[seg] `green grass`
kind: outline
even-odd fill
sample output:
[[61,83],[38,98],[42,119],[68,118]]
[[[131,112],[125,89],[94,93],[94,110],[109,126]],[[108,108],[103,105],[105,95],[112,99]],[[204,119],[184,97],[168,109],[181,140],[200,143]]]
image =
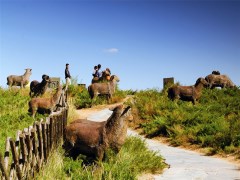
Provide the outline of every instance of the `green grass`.
[[157,152],[149,151],[146,146],[145,142],[139,138],[135,137],[128,137],[125,143],[120,151],[117,155],[111,151],[108,151],[106,161],[97,164],[87,165],[83,165],[84,158],[80,155],[76,161],[70,158],[63,156],[63,150],[59,147],[58,151],[57,151],[50,157],[49,162],[42,172],[40,174],[37,179],[73,179],[80,180],[103,179],[112,180],[119,179],[117,180],[136,179],[140,175],[144,173],[161,173],[163,169],[167,166],[163,161],[162,157],[157,154]]
[[[135,179],[140,174],[146,172],[160,172],[165,166],[161,157],[152,151],[147,150],[144,143],[140,139],[132,138],[128,138],[121,151],[116,155],[112,152],[109,151],[107,160],[97,165],[87,166],[83,166],[82,163],[84,158],[81,156],[75,161],[69,158],[63,156],[64,152],[60,145],[57,151],[52,152],[48,161],[36,179],[111,179]],[[32,125],[35,120],[28,114],[28,103],[30,99],[28,94],[30,90],[21,90],[17,89],[11,90],[0,89],[0,125],[1,129],[0,134],[0,150],[3,155],[5,148],[5,140],[7,137],[11,137],[15,138],[17,130],[22,130]],[[75,108],[82,103],[83,107],[89,104],[89,98],[86,89],[82,89],[76,86],[71,86],[70,96],[74,105],[70,103],[69,119],[75,118],[76,114],[74,114]],[[126,91],[117,90],[117,91],[114,97],[116,101],[125,98],[128,93],[132,91]],[[37,120],[46,116],[36,114],[36,120]],[[105,102],[98,102],[103,104]]]
[[202,97],[194,107],[191,102],[179,101],[170,101],[167,97],[166,90],[160,91],[156,89],[152,89],[136,93],[135,98],[135,111],[140,120],[135,120],[137,126],[139,126],[148,137],[161,136],[169,137],[173,146],[195,144],[204,147],[210,147],[215,153],[219,153],[223,152],[227,153],[238,152],[240,148],[240,92],[240,88],[235,89],[204,89]]
[[1,129],[0,134],[0,150],[2,153],[5,149],[5,141],[7,137],[16,138],[16,133],[18,130],[22,131],[23,129],[28,127],[33,124],[34,121],[45,117],[48,115],[45,115],[37,114],[35,120],[29,115],[28,108],[28,103],[30,100],[29,91],[30,90],[26,89],[21,90],[17,89],[8,90],[0,88],[0,125]]
[[27,127],[33,123],[33,119],[28,115],[28,101],[31,99],[25,94],[28,92],[16,90],[9,91],[9,90],[0,89],[0,125],[1,129],[0,134],[0,150],[2,153],[5,148],[5,141],[7,137],[12,137],[13,139],[16,135],[17,130],[22,130]]

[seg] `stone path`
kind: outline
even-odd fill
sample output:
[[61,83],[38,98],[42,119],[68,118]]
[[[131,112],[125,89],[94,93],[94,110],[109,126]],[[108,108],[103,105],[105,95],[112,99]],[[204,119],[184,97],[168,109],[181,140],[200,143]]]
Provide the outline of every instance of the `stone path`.
[[[159,180],[235,180],[240,179],[240,169],[234,164],[224,160],[213,157],[201,155],[201,154],[188,150],[183,149],[175,147],[168,146],[155,140],[146,139],[142,137],[146,142],[149,148],[154,151],[158,151],[160,155],[164,157],[167,164],[170,165],[170,168],[165,170],[162,175],[154,175],[154,179]],[[128,135],[140,136],[137,133],[131,130],[128,130]]]

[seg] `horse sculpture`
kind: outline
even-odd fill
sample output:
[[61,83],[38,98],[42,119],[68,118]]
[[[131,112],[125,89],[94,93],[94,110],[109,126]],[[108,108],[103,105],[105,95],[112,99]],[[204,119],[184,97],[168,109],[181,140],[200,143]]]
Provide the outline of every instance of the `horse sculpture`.
[[32,73],[32,71],[31,73],[32,69],[27,68],[24,74],[20,76],[15,75],[11,75],[7,77],[7,85],[11,88],[13,86],[20,86],[21,88],[25,88],[25,86],[29,83],[29,79]]
[[214,70],[211,75],[210,73],[209,75],[205,77],[205,79],[208,83],[209,87],[210,88],[212,89],[216,87],[227,88],[232,88],[236,86],[227,75],[220,75],[220,73],[218,74],[214,73],[213,74]]
[[95,83],[92,84],[88,86],[88,91],[91,98],[92,99],[96,99],[96,98],[99,94],[102,95],[106,95],[108,96],[108,100],[112,98],[112,96],[115,92],[115,90],[117,83],[118,82],[120,81],[118,77],[116,75],[112,75],[109,82]]
[[108,149],[111,149],[117,153],[121,148],[125,141],[127,133],[127,124],[126,119],[130,113],[128,113],[130,106],[124,108],[122,104],[113,109],[113,113],[106,121],[98,122],[91,121],[84,119],[80,119],[76,120],[71,123],[65,128],[64,135],[64,142],[63,147],[66,151],[66,155],[72,156],[75,160],[79,154],[83,154],[89,157],[92,157],[100,161],[104,158],[104,155]]
[[197,100],[201,97],[203,87],[206,87],[208,85],[207,81],[203,78],[198,78],[194,86],[183,86],[177,85],[179,86],[173,86],[168,89],[168,97],[172,100],[179,99],[187,101],[192,101],[193,104],[195,104]]

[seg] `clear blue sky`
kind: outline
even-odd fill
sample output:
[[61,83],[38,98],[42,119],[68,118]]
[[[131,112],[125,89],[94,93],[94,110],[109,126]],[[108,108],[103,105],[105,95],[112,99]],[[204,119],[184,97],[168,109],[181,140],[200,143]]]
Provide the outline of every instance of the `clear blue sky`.
[[92,77],[93,66],[101,63],[103,69],[109,67],[113,74],[119,75],[120,81],[118,86],[122,89],[130,89],[137,90],[163,87],[163,77],[175,77],[175,82],[179,82],[183,85],[193,85],[198,77],[204,77],[214,70],[218,70],[223,74],[227,74],[236,85],[240,86],[240,1],[201,1],[125,0],[86,1],[68,0],[0,0],[0,11],[1,15],[0,28],[0,86],[6,87],[6,77],[11,74],[22,75],[25,68],[32,68],[32,75],[30,79],[41,81],[42,74],[47,74],[52,77],[60,77],[64,81],[64,74],[65,64],[69,62],[71,75],[78,78],[78,83],[84,83],[89,85]]

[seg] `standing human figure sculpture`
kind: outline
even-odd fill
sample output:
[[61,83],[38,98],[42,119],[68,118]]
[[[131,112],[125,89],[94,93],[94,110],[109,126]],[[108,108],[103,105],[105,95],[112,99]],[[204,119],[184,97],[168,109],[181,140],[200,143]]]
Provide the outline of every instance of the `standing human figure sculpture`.
[[110,81],[111,73],[110,69],[108,68],[106,68],[105,72],[105,76],[107,77],[105,77],[107,81]]
[[66,85],[65,90],[67,91],[69,85],[71,85],[71,77],[69,69],[69,64],[68,63],[66,64],[65,73]]
[[98,66],[98,78],[102,77],[101,66],[101,64],[98,64],[97,68]]
[[98,66],[94,66],[94,70],[92,74],[93,78],[98,77]]

